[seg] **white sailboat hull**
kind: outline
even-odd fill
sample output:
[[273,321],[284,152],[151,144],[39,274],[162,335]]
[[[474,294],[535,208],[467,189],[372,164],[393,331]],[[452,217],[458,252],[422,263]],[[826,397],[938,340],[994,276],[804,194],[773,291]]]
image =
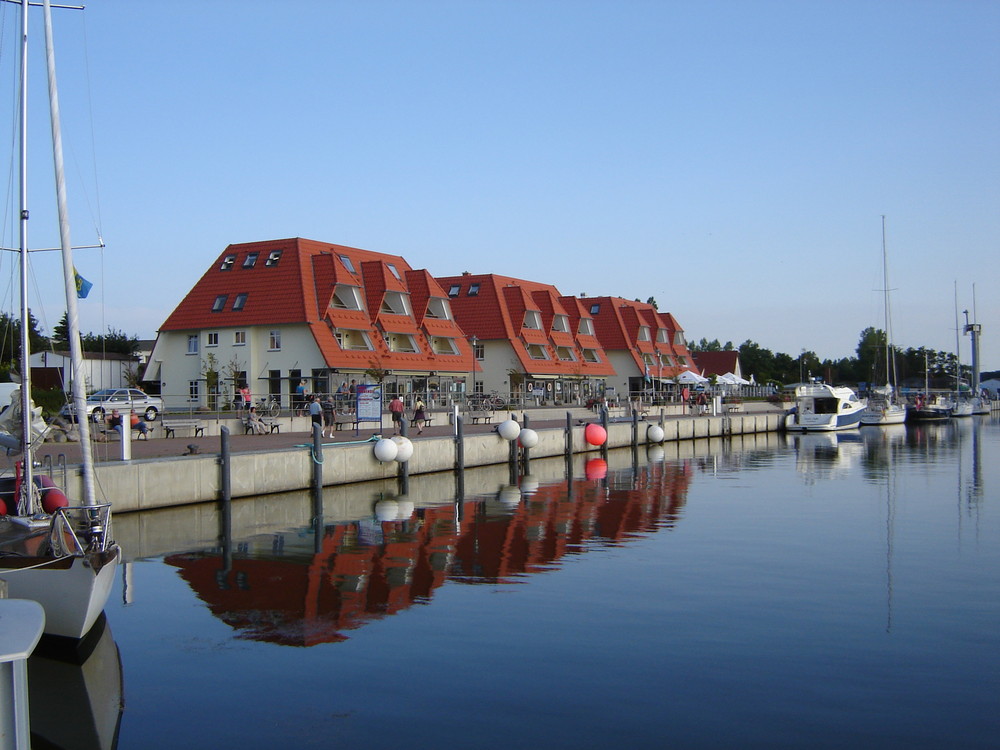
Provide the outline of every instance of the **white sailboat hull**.
[[[29,599],[39,602],[45,611],[45,634],[75,639],[80,639],[88,633],[102,612],[109,597],[121,556],[120,547],[115,543],[102,555],[99,567],[91,564],[91,556],[76,555],[66,558],[0,558],[0,577],[7,581],[9,598]],[[39,560],[56,561],[51,565],[33,568],[16,567],[10,563],[15,560],[19,562]]]
[[902,424],[906,421],[907,411],[905,405],[889,403],[876,408],[870,404],[862,415],[861,420],[861,425],[872,425],[877,426]]

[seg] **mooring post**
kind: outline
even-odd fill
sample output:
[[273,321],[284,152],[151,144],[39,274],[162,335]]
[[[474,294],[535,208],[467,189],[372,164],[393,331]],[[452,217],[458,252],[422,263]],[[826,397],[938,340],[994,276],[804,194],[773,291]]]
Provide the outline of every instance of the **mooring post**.
[[232,497],[231,478],[231,458],[230,431],[226,426],[220,426],[220,480],[222,504],[220,518],[220,535],[222,539],[222,557],[223,565],[220,574],[224,582],[232,568],[231,501]]
[[322,469],[323,459],[323,451],[322,442],[321,425],[316,424],[312,424],[312,437],[313,441],[312,450],[313,476],[313,488],[323,488],[323,473]]
[[227,426],[220,426],[220,455],[219,459],[220,469],[220,483],[223,505],[228,505],[231,501],[232,496],[231,481],[231,459],[230,432]]
[[638,445],[638,414],[636,410],[633,410],[632,417],[632,446],[635,447]]
[[[400,489],[400,494],[404,495],[408,494],[409,466],[407,461],[400,461],[398,471],[398,481]],[[408,432],[408,423],[405,417],[400,421],[400,434],[403,438],[407,438]]]
[[[521,446],[521,450],[523,466],[523,471],[526,475],[530,471],[529,467],[530,449],[526,446]],[[523,425],[522,429],[527,429],[529,425],[529,415],[526,413],[522,414]]]
[[456,431],[455,444],[456,476],[456,494],[459,503],[464,499],[464,477],[465,465],[463,418],[456,413],[455,426]]

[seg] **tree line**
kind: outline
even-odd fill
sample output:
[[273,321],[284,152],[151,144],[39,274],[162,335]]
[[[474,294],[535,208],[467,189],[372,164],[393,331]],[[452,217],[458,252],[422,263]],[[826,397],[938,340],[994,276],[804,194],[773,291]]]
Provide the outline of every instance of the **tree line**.
[[[797,356],[769,350],[750,340],[743,342],[737,349],[730,340],[723,345],[716,339],[710,341],[704,338],[695,343],[689,341],[689,347],[693,353],[715,351],[739,351],[741,368],[746,378],[752,373],[757,383],[781,385],[804,381],[810,377],[819,377],[830,383],[886,383],[890,377],[886,372],[886,333],[880,329],[869,327],[861,332],[855,356],[838,359],[820,359],[814,351],[804,350]],[[889,361],[894,363],[897,384],[921,387],[926,377],[932,388],[955,388],[957,358],[955,354],[922,347],[904,349],[897,348]],[[971,377],[971,365],[961,364],[961,378],[967,382]],[[981,373],[983,381],[997,373]]]

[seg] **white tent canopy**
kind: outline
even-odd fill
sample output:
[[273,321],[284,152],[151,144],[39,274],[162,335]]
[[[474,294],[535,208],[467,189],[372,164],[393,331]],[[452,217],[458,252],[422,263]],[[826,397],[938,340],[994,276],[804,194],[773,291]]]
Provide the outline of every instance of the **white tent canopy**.
[[734,385],[749,385],[751,382],[731,372],[728,372],[719,377],[719,381]]
[[676,382],[680,384],[690,384],[707,383],[708,379],[701,376],[694,372],[689,370],[686,370],[675,377]]

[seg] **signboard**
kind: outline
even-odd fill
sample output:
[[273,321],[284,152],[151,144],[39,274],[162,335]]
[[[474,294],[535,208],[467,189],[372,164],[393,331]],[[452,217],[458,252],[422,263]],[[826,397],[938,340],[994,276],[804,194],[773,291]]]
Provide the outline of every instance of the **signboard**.
[[358,422],[369,421],[382,422],[382,388],[375,384],[358,384],[356,395],[356,416]]

